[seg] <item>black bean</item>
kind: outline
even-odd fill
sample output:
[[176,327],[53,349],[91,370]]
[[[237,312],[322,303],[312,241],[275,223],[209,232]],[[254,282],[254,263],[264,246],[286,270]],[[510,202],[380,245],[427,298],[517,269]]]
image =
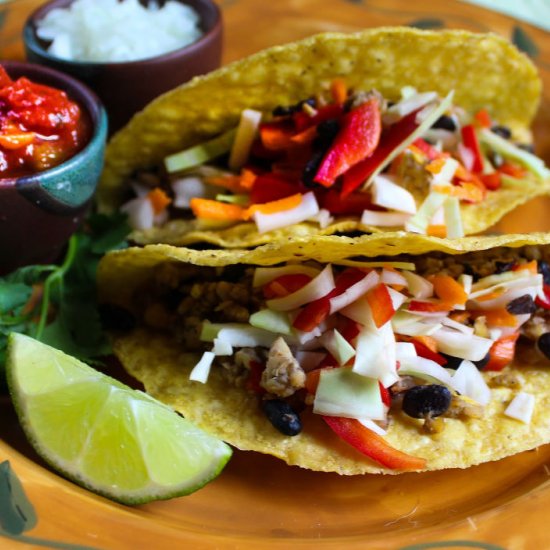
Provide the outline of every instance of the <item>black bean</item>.
[[515,315],[526,314],[533,314],[536,310],[536,305],[533,299],[528,293],[513,300],[506,305],[506,310],[510,313]]
[[437,129],[442,129],[454,132],[457,129],[456,124],[453,118],[447,115],[441,115],[435,122],[431,127]]
[[323,145],[328,142],[326,146],[330,145],[336,136],[340,128],[339,122],[335,119],[327,119],[319,123],[317,127],[317,133],[316,146],[319,139],[319,145]]
[[322,149],[314,152],[309,160],[306,164],[303,171],[302,176],[302,180],[303,184],[307,187],[311,187],[315,185],[314,179],[316,175],[325,153]]
[[480,360],[476,361],[472,361],[472,363],[476,366],[478,370],[483,370],[483,368],[487,365],[490,360],[491,356],[489,351],[485,357]]
[[294,113],[302,110],[304,104],[309,104],[312,108],[316,106],[315,98],[310,98],[300,101],[295,104],[287,106],[278,106],[274,108],[272,112],[273,116],[288,116]]
[[547,262],[543,261],[539,261],[538,264],[538,273],[542,274],[543,276],[543,280],[544,284],[550,285],[550,266]]
[[510,129],[508,127],[501,125],[496,125],[491,128],[492,132],[496,134],[505,139],[510,139],[512,134]]
[[460,358],[445,354],[446,353],[438,352],[446,359],[447,363],[443,367],[448,368],[455,370],[459,367],[463,360],[464,359]]
[[443,414],[449,408],[452,397],[451,393],[448,388],[442,385],[433,384],[431,385],[422,385],[413,387],[406,392],[403,399],[402,407],[404,412],[408,415],[415,418],[437,417]]
[[133,314],[125,308],[114,304],[106,303],[99,305],[98,309],[101,323],[104,329],[109,330],[120,330],[125,331],[132,330],[136,325],[136,320]]
[[550,332],[548,332],[543,334],[538,338],[537,342],[537,346],[540,351],[546,358],[550,359]]
[[299,416],[294,410],[286,401],[278,399],[271,399],[262,402],[262,407],[268,419],[276,429],[285,435],[292,436],[299,434],[302,430],[302,424]]
[[515,263],[514,261],[506,262],[495,261],[495,274],[500,274],[509,271],[514,267]]

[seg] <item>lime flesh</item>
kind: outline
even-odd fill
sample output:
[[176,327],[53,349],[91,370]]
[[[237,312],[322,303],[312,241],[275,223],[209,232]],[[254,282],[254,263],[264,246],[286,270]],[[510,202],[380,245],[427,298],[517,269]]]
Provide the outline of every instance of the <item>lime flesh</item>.
[[74,358],[24,335],[12,333],[9,338],[6,367],[9,389],[22,426],[35,449],[49,464],[69,478],[95,492],[125,504],[136,504],[188,494],[198,489],[218,475],[232,454],[230,447],[199,429],[166,406],[139,391],[133,390]]

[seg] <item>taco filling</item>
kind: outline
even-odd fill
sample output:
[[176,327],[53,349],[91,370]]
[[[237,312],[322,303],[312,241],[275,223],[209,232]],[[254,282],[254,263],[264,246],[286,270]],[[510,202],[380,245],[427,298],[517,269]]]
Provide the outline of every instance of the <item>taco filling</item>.
[[543,161],[534,155],[532,146],[496,120],[484,108],[472,114],[453,104],[453,91],[441,98],[436,92],[403,87],[400,100],[391,102],[376,90],[357,90],[348,88],[343,79],[336,79],[328,90],[320,88],[316,94],[290,105],[278,105],[270,114],[247,108],[242,111],[238,125],[198,145],[166,156],[161,168],[136,171],[129,184],[136,195],[122,206],[135,230],[149,230],[175,219],[191,219],[202,229],[223,229],[248,222],[259,235],[310,222],[321,230],[345,220],[354,219],[363,232],[397,227],[411,232],[453,238],[461,237],[472,228],[463,226],[462,209],[467,204],[491,209],[491,195],[500,190],[520,191],[538,183],[542,186],[550,174]]
[[[494,449],[484,458],[478,448],[465,464],[450,456],[444,467],[464,466],[506,455],[499,433],[506,419],[512,422],[508,435],[528,431],[532,418],[540,419],[543,396],[548,393],[544,380],[518,365],[532,362],[535,348],[541,357],[550,357],[550,267],[538,248],[529,246],[514,250],[503,248],[453,257],[437,254],[345,262],[341,264],[289,263],[273,267],[255,267],[240,264],[215,268],[170,261],[159,264],[133,293],[141,324],[149,329],[118,349],[124,363],[133,364],[130,373],[148,369],[152,387],[173,399],[176,393],[167,374],[156,375],[150,358],[171,354],[173,383],[188,387],[187,400],[204,385],[215,384],[209,399],[183,408],[200,422],[218,414],[226,426],[233,424],[228,411],[219,411],[222,393],[241,395],[233,404],[236,417],[266,417],[270,426],[256,435],[258,448],[278,454],[261,440],[274,438],[278,449],[286,447],[285,439],[301,438],[308,429],[302,425],[302,417],[319,419],[343,441],[373,461],[385,473],[440,468],[441,457],[422,450],[415,454],[416,443],[447,453],[463,438],[477,437],[480,442],[466,441],[464,448],[494,440]],[[171,333],[171,352],[156,345],[151,330]],[[183,350],[199,352],[191,370],[182,370],[189,360],[176,359]],[[156,349],[144,363],[132,356],[138,347]],[[357,474],[357,469],[322,465],[308,466]],[[289,450],[288,460],[303,465],[305,457],[296,458]],[[396,429],[400,430],[390,443],[385,437]]]

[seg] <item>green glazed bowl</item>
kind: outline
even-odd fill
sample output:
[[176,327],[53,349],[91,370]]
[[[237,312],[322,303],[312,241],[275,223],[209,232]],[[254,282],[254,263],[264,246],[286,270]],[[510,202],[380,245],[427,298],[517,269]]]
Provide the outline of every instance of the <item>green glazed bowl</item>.
[[18,62],[6,61],[1,63],[13,79],[24,75],[33,81],[63,90],[89,114],[92,124],[91,136],[86,146],[77,154],[56,167],[28,176],[16,178],[0,178],[0,274],[5,274],[20,266],[55,261],[70,237],[82,221],[91,203],[103,166],[105,145],[108,129],[106,112],[96,95],[80,82],[60,72],[42,66]]

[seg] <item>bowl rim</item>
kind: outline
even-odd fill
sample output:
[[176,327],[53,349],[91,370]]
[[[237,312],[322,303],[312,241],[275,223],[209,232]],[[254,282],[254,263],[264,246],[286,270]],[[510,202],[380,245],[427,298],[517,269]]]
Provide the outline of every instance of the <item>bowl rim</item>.
[[[51,4],[59,0],[50,0],[41,5],[28,16],[23,27],[23,40],[26,46],[35,54],[53,63],[70,67],[83,67],[91,69],[102,67],[115,67],[128,68],[167,62],[185,56],[191,56],[200,51],[204,45],[208,44],[212,37],[221,32],[222,22],[222,14],[219,5],[212,0],[194,0],[204,5],[212,14],[214,18],[212,26],[204,30],[202,35],[192,43],[160,55],[128,61],[86,61],[70,60],[52,55],[43,47],[36,33],[37,21],[41,19],[55,7]],[[188,0],[175,0],[188,5]],[[68,5],[76,0],[66,0]],[[201,21],[205,21],[200,12]]]
[[[15,180],[19,186],[36,182],[37,178],[43,183],[50,178],[54,178],[65,171],[75,168],[85,156],[89,154],[90,150],[97,147],[106,142],[108,127],[108,122],[106,110],[98,96],[90,88],[80,81],[58,70],[31,62],[12,60],[2,60],[1,64],[9,74],[11,69],[17,69],[24,72],[25,68],[29,68],[37,74],[41,73],[57,81],[53,86],[68,94],[64,84],[69,84],[72,90],[71,99],[88,112],[92,125],[92,132],[86,144],[77,153],[56,166],[31,174],[14,178],[4,178],[0,177],[0,181]],[[34,81],[35,76],[31,76],[30,79]]]

